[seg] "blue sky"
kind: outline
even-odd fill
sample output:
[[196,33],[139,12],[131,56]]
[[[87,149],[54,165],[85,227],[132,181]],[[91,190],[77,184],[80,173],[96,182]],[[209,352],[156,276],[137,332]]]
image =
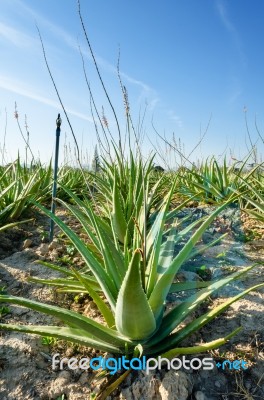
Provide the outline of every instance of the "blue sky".
[[[121,50],[120,67],[123,83],[127,87],[132,116],[136,127],[147,104],[147,110],[141,132],[144,136],[143,150],[146,156],[154,144],[168,161],[173,163],[174,153],[166,150],[162,140],[158,139],[152,126],[170,141],[174,138],[179,146],[179,138],[186,155],[190,153],[210,122],[208,130],[202,143],[191,156],[193,161],[212,155],[218,156],[224,152],[239,159],[246,155],[249,144],[245,121],[245,106],[252,141],[258,148],[259,154],[263,153],[263,145],[255,127],[255,118],[262,137],[264,133],[263,101],[264,95],[264,59],[261,41],[264,36],[263,18],[264,4],[262,0],[171,0],[161,1],[81,0],[81,6],[86,28],[106,86],[118,114],[123,135],[125,131],[124,106],[116,71],[119,45]],[[0,146],[6,144],[4,158],[7,163],[15,158],[18,150],[25,157],[24,144],[14,117],[15,101],[21,126],[24,130],[24,119],[26,114],[30,135],[30,144],[35,155],[47,162],[54,153],[55,123],[57,114],[62,111],[45,65],[36,26],[40,29],[46,51],[47,58],[62,99],[67,110],[82,152],[92,158],[96,139],[90,108],[89,93],[85,83],[78,46],[82,48],[89,81],[99,110],[104,107],[111,131],[115,134],[115,123],[94,69],[80,23],[76,0],[0,0],[0,47],[1,51],[0,74]],[[60,158],[62,162],[65,145],[74,148],[69,127],[63,114]]]

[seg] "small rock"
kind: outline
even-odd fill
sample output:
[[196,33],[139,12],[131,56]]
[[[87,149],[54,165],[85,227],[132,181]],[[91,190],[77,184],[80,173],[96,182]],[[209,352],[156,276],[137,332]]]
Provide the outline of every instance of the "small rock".
[[202,240],[204,244],[207,244],[213,241],[215,238],[211,233],[205,232],[202,236]]
[[191,392],[192,386],[189,380],[187,375],[181,371],[177,371],[169,370],[162,381],[159,388],[159,392],[161,396],[161,400],[186,400]]
[[199,391],[196,391],[194,395],[196,400],[205,400],[205,396],[203,392]]
[[122,390],[121,389],[120,400],[125,400],[140,399],[151,400],[155,399],[156,400],[163,400],[159,392],[159,382],[157,378],[151,374],[144,376],[140,373],[138,379],[133,382],[131,386]]
[[59,246],[56,250],[59,254],[60,252],[60,254],[65,253],[65,247],[63,246]]
[[183,277],[185,278],[184,280],[189,282],[190,281],[201,281],[201,280],[200,276],[196,273],[191,271],[183,271],[185,270],[181,271],[181,276],[180,274],[178,275]]
[[48,244],[44,243],[42,243],[39,247],[38,251],[40,255],[45,256],[43,255],[47,255],[49,251],[49,247]]
[[97,306],[92,300],[91,302],[89,302],[90,309],[95,310],[96,308],[96,311],[98,307]]
[[78,384],[84,386],[82,385],[87,384],[89,377],[89,375],[87,371],[86,371],[82,372],[82,373],[78,381]]
[[65,389],[70,382],[71,380],[71,375],[69,371],[63,371],[59,374],[58,378],[53,381],[49,390],[49,394],[50,398],[55,398],[63,394],[64,394]]
[[65,356],[68,358],[72,357],[74,354],[74,348],[73,347],[69,347],[69,349],[68,347],[65,353]]
[[57,259],[59,256],[59,254],[57,250],[52,250],[51,254],[50,252],[50,257],[53,259]]
[[47,363],[43,360],[36,360],[36,367],[37,369],[41,369],[46,370],[47,368]]
[[32,240],[30,239],[26,239],[23,243],[23,249],[25,249],[29,248],[32,244]]
[[60,245],[56,239],[54,239],[48,246],[49,250],[54,250],[58,248],[59,246],[60,248]]
[[58,240],[59,239],[54,238],[56,239],[53,239],[51,243],[49,245],[49,250],[58,250],[59,247],[60,249],[61,245]]

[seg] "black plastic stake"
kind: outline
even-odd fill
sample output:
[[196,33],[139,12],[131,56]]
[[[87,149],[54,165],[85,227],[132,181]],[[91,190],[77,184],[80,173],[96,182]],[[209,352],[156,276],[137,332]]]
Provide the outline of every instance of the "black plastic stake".
[[[56,122],[57,127],[56,132],[56,138],[55,155],[54,170],[53,185],[52,194],[51,213],[55,215],[55,207],[56,205],[54,200],[56,196],[57,188],[57,181],[58,167],[59,147],[59,143],[60,133],[61,129],[60,128],[62,120],[61,121],[60,115],[59,113]],[[54,233],[54,222],[51,218],[50,223],[50,235],[49,239],[51,243],[52,242]]]

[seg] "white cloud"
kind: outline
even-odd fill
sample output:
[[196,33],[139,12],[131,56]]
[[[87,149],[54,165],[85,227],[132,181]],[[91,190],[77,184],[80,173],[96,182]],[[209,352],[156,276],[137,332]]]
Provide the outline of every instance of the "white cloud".
[[218,0],[216,4],[219,15],[223,23],[228,31],[234,34],[237,34],[235,27],[229,18],[227,12],[227,10],[224,4],[221,0]]
[[0,39],[4,39],[6,41],[10,42],[14,45],[21,48],[27,47],[31,47],[36,44],[36,40],[35,40],[30,36],[21,31],[2,22],[0,22]]
[[240,59],[244,66],[246,66],[246,57],[243,48],[243,44],[240,37],[239,32],[229,16],[227,7],[226,6],[223,1],[224,0],[217,0],[216,3],[216,7],[219,17],[226,29],[229,33],[231,37],[235,47],[239,55]]
[[228,101],[229,104],[231,105],[235,103],[241,96],[242,92],[243,93],[241,89],[239,87],[238,89],[234,89],[234,90],[230,95]]
[[168,110],[167,113],[170,119],[174,121],[180,129],[181,128],[183,127],[183,122],[181,118],[172,110]]
[[[0,76],[0,86],[1,88],[14,93],[21,95],[52,107],[57,109],[61,109],[61,107],[60,103],[40,95],[36,94],[32,88],[28,87],[25,86],[25,85],[18,81],[12,80],[9,78],[2,76]],[[70,108],[65,107],[67,112],[72,115],[87,121],[92,122],[93,122],[92,118],[89,117],[84,114],[81,113]]]
[[[22,2],[20,0],[16,0],[17,4],[23,9],[25,13],[32,16],[38,26],[41,33],[41,25],[45,26],[47,29],[64,42],[64,44],[76,51],[79,52],[79,48],[78,44],[77,39],[57,25],[55,25],[31,8],[27,6]],[[158,98],[155,90],[145,83],[128,75],[124,72],[120,71],[121,78],[133,85],[139,87],[141,91],[139,95],[139,100],[145,99],[144,100],[148,99],[149,103],[155,106],[158,101]],[[112,74],[117,75],[117,68],[99,55],[95,54],[96,61],[100,67],[111,72]],[[82,53],[87,59],[91,60],[92,58],[88,50],[82,48]]]
[[[20,0],[13,0],[17,12],[28,20],[32,19],[32,28],[35,28],[34,24],[37,24],[41,32],[45,27],[45,31],[51,32],[58,40],[62,40],[64,44],[75,51],[79,52],[77,38],[76,38],[56,24],[55,24],[33,9]],[[160,100],[156,91],[143,81],[134,78],[122,71],[119,71],[124,84],[128,83],[138,89],[137,102],[139,104],[143,101],[147,102],[149,110],[153,111]],[[0,34],[7,40],[13,44],[20,47],[25,46],[30,47],[30,50],[40,45],[38,42],[37,29],[35,33],[34,38],[19,30],[2,23],[0,26]],[[31,98],[54,107],[58,106],[56,102],[52,102],[51,100],[36,94],[34,90],[29,93],[27,89],[25,90],[20,86],[16,86],[10,81],[5,89],[7,89]],[[96,60],[100,68],[109,72],[116,76],[117,72],[117,68],[112,64],[95,53]],[[91,60],[91,56],[88,50],[85,48],[81,50],[86,59]],[[45,39],[43,38],[45,47],[53,44],[49,43],[45,43]],[[83,116],[81,118],[87,119],[87,117]],[[73,110],[72,114],[77,115]],[[56,38],[53,42],[56,43]]]

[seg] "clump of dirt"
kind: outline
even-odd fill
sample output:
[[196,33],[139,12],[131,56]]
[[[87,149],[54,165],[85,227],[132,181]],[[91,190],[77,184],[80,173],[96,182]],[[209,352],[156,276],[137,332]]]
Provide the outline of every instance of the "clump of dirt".
[[[33,247],[37,246],[48,238],[49,221],[46,216],[40,213],[35,210],[31,210],[30,214],[28,214],[26,218],[20,220],[20,225],[14,227],[0,232],[0,260],[9,256],[14,253],[22,250],[24,246],[24,242],[28,239],[30,242],[30,246]],[[29,222],[22,223],[25,219]]]

